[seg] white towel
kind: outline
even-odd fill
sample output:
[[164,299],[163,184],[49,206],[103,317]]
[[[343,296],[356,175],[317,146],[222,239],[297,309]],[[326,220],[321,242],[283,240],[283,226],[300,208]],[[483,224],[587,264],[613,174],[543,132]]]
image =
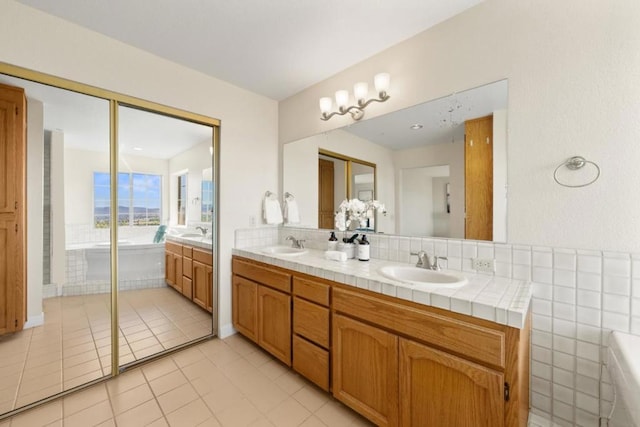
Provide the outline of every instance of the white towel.
[[332,260],[342,262],[346,262],[347,260],[347,255],[345,252],[339,251],[325,251],[325,258],[328,260]]
[[264,201],[263,212],[264,219],[267,224],[281,224],[283,221],[282,213],[280,205],[277,199],[274,195],[270,195],[265,197]]
[[294,224],[300,222],[300,218],[298,206],[297,201],[293,200],[285,199],[285,209],[284,218],[288,224]]

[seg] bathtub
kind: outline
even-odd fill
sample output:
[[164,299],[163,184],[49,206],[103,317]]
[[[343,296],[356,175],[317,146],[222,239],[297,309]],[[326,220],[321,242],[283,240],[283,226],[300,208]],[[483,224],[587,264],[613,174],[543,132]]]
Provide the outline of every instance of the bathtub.
[[615,331],[610,336],[607,366],[615,391],[615,404],[610,424],[613,427],[640,427],[640,336],[632,335]]
[[[157,278],[160,273],[164,277],[164,243],[135,244],[130,241],[124,240],[118,242],[118,278],[120,282],[124,281]],[[110,242],[102,242],[83,249],[86,262],[85,280],[90,281],[109,281],[111,272],[110,253]]]

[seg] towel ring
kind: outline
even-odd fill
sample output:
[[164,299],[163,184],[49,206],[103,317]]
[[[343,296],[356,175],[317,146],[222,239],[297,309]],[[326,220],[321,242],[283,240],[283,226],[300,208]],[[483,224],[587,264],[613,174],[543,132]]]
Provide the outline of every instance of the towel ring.
[[[600,175],[600,168],[595,162],[587,160],[583,157],[579,156],[575,156],[570,158],[556,167],[553,175],[555,182],[562,186],[571,188],[575,188],[584,187],[589,185],[597,181]],[[566,166],[570,170],[574,171],[583,168],[586,164],[590,164],[594,166],[597,172],[595,177],[590,181],[586,183],[577,185],[572,185],[564,183],[559,180],[557,175],[559,170],[562,166]]]

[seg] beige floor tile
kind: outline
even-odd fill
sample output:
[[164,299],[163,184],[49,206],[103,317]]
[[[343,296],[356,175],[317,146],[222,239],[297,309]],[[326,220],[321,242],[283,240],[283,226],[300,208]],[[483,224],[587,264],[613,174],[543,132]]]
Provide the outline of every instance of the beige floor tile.
[[126,391],[146,383],[146,381],[140,369],[133,369],[123,373],[119,375],[115,378],[110,379],[106,384],[107,389],[111,397],[112,396],[123,393]]
[[100,367],[98,370],[86,373],[86,374],[75,377],[64,381],[63,384],[63,389],[68,390],[94,380],[101,378],[105,376],[105,375]]
[[275,380],[275,383],[287,393],[291,395],[298,391],[304,387],[308,384],[302,377],[293,371],[289,370]]
[[63,369],[63,377],[65,381],[73,379],[77,377],[87,375],[87,374],[101,370],[100,362],[97,357],[93,359],[79,364]]
[[128,342],[131,349],[134,353],[137,351],[150,347],[154,346],[158,346],[160,345],[159,341],[154,337],[156,336],[153,336],[146,338],[139,341],[132,342]]
[[179,370],[177,370],[150,381],[150,385],[155,395],[159,396],[169,391],[182,385],[187,383],[187,380],[183,373]]
[[64,421],[64,427],[82,427],[100,424],[113,418],[113,414],[108,400],[106,400],[77,412],[69,416],[65,416]]
[[149,356],[151,356],[161,352],[165,350],[165,348],[159,343],[156,344],[149,347],[147,347],[140,349],[134,351],[134,356],[136,360],[139,360]]
[[99,356],[96,349],[92,349],[92,350],[72,356],[65,357],[63,360],[63,365],[64,369],[73,367],[81,364],[86,362],[93,361],[97,360]]
[[300,423],[300,427],[327,427],[327,425],[323,423],[316,417],[312,415],[308,418],[301,424]]
[[69,357],[74,356],[78,354],[93,350],[95,350],[95,345],[93,341],[85,343],[81,344],[80,344],[73,347],[66,348],[65,347],[63,351],[64,357]]
[[355,413],[345,406],[333,399],[331,399],[318,410],[314,414],[315,416],[328,426],[350,426],[355,420]]
[[216,378],[224,375],[221,370],[214,365],[209,359],[203,357],[202,359],[192,364],[183,367],[182,371],[189,380],[192,380],[201,377],[210,377]]
[[253,343],[239,334],[235,334],[225,339],[225,342],[240,355],[245,356],[258,351],[258,347]]
[[224,427],[241,427],[248,426],[252,423],[264,417],[247,399],[242,399],[224,410],[216,414],[216,417]]
[[277,425],[275,425],[268,420],[269,419],[261,418],[250,424],[250,427],[277,427]]
[[312,385],[309,384],[293,394],[293,398],[294,398],[299,402],[307,409],[313,413],[317,411],[329,401],[330,397],[327,393]]
[[182,368],[199,361],[205,358],[204,354],[196,347],[192,347],[174,354],[172,357],[178,366]]
[[109,399],[105,384],[98,384],[80,392],[77,392],[63,398],[63,403],[64,415],[68,416]]
[[116,424],[120,427],[140,427],[155,421],[162,417],[163,415],[155,399],[148,401],[125,412],[116,416]]
[[171,426],[182,427],[187,427],[196,426],[214,417],[202,400],[199,398],[166,415],[167,420]]
[[23,427],[43,426],[61,419],[63,415],[62,404],[59,400],[49,403],[30,410],[16,416],[11,419],[11,423],[12,427]]
[[62,392],[62,384],[57,384],[52,386],[38,389],[36,391],[32,391],[28,393],[19,392],[16,401],[15,407],[18,408],[58,393]]
[[187,383],[185,384],[157,397],[157,400],[161,408],[166,415],[200,398],[199,395],[191,384]]
[[165,357],[160,360],[156,361],[146,364],[141,368],[147,381],[151,381],[164,375],[174,371],[178,369],[177,365],[176,365],[171,357]]
[[146,427],[168,427],[169,425],[165,417],[164,416],[148,424]]
[[110,419],[105,421],[97,425],[96,427],[116,427],[115,421],[116,420],[112,418]]
[[54,371],[48,374],[42,374],[23,381],[20,383],[19,393],[24,394],[28,394],[36,391],[40,389],[62,384],[61,383],[62,379],[62,371]]
[[111,403],[114,414],[118,415],[155,398],[148,384],[145,383],[119,394],[113,395],[111,397]]
[[272,360],[262,365],[258,368],[261,372],[265,374],[269,379],[274,380],[276,379],[285,373],[288,372],[288,368],[277,360]]
[[290,397],[267,413],[269,420],[278,427],[296,427],[309,417],[312,414],[294,399]]
[[[237,389],[231,382],[224,380],[226,381],[213,384],[211,383],[206,383],[210,391],[202,396],[203,400],[215,415],[236,404],[241,401],[246,399],[239,389]],[[197,391],[198,390],[197,385],[193,384]]]
[[272,357],[262,350],[258,350],[251,353],[243,357],[253,365],[257,367],[261,366],[268,362],[272,360]]
[[287,399],[290,396],[274,383],[269,383],[268,385],[260,386],[250,390],[249,390],[248,394],[245,390],[245,395],[257,409],[263,413],[267,413]]

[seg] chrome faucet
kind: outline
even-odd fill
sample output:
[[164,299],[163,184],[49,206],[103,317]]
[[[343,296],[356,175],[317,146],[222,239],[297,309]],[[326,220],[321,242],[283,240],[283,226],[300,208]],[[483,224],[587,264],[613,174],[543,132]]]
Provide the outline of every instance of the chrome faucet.
[[447,257],[434,256],[434,260],[432,264],[431,259],[426,252],[422,250],[416,253],[411,253],[411,255],[417,255],[418,259],[416,266],[417,267],[438,271],[441,270],[441,266],[438,264],[438,260],[447,260]]
[[198,227],[194,227],[198,230],[200,230],[203,236],[207,236],[206,235],[208,231],[208,228],[199,226],[196,226]]
[[296,239],[295,237],[290,235],[285,238],[286,241],[291,240],[292,242],[292,247],[294,248],[303,249],[304,247],[303,243],[306,241],[301,239]]

